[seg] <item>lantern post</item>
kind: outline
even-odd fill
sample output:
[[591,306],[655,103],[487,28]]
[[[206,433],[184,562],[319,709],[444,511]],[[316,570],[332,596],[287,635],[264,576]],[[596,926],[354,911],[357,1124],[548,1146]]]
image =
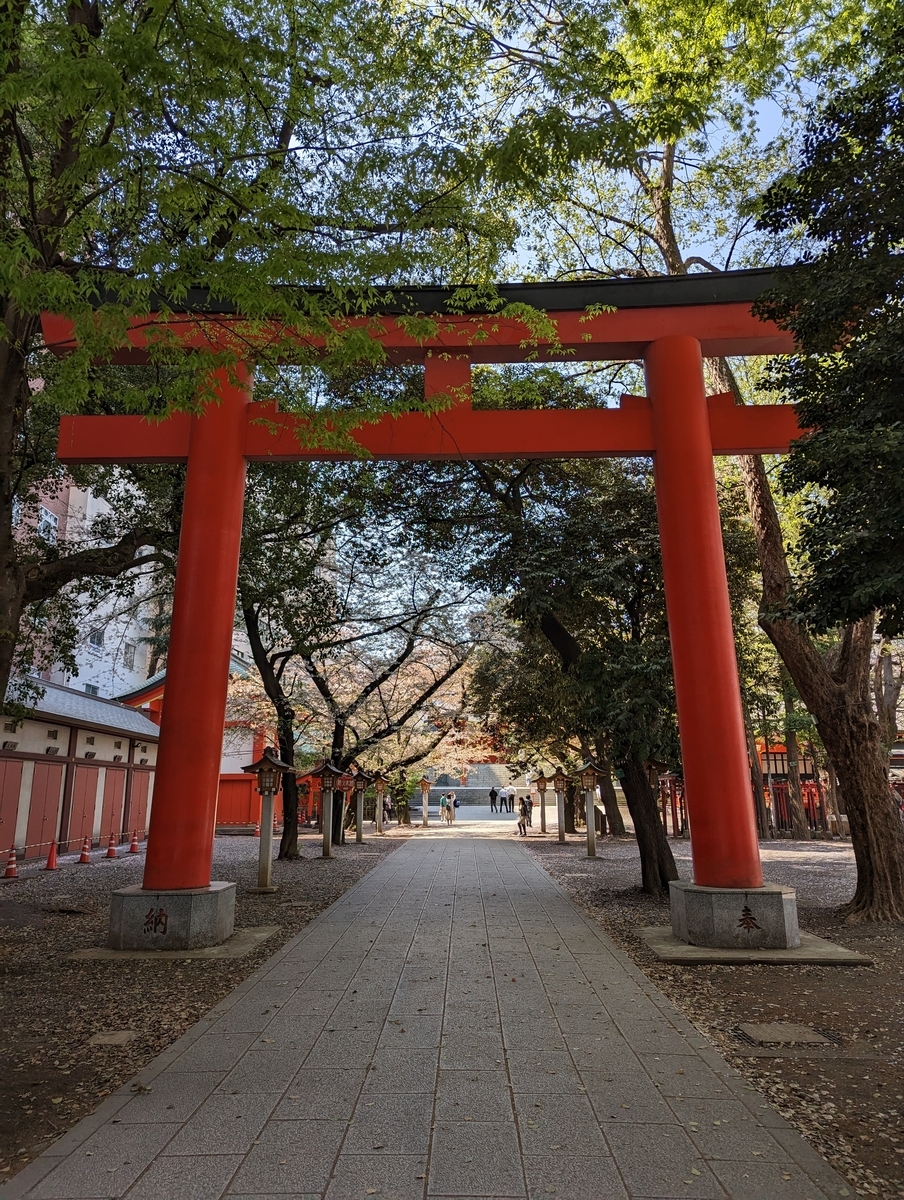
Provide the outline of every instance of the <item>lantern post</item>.
[[552,781],[556,798],[558,829],[558,842],[565,843],[565,826],[564,797],[567,778],[563,768],[558,766]]
[[261,797],[261,811],[258,876],[257,892],[272,893],[278,889],[272,885],[272,843],[275,794],[280,788],[282,775],[295,771],[294,766],[285,763],[280,760],[275,749],[266,747],[261,758],[254,763],[243,767],[243,772],[257,775],[257,789]]
[[429,794],[431,787],[431,781],[424,775],[419,782],[422,798],[422,827],[428,827],[428,814]]
[[383,808],[388,780],[379,770],[373,778],[376,800],[375,815],[376,831],[379,836],[383,833]]
[[364,796],[367,788],[371,781],[372,777],[359,768],[355,776],[354,787],[356,803],[356,843],[363,843],[363,814]]
[[587,857],[596,857],[596,839],[595,798],[597,779],[600,772],[598,767],[592,759],[588,759],[578,770],[577,774],[584,794],[585,806],[585,816],[587,828]]
[[540,823],[541,833],[545,834],[547,832],[546,821],[546,792],[550,781],[541,770],[534,782],[536,786],[540,802]]
[[311,777],[321,779],[321,818],[322,840],[322,858],[332,858],[332,838],[333,812],[335,801],[335,790],[338,780],[345,774],[333,765],[331,761],[325,760],[321,767],[310,772]]

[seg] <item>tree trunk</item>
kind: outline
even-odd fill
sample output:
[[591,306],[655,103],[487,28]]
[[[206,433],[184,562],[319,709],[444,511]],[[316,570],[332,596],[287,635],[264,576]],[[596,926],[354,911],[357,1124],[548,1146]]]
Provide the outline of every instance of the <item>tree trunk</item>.
[[781,673],[782,679],[782,689],[785,717],[785,725],[784,732],[787,762],[788,798],[793,837],[797,840],[811,840],[811,835],[804,808],[800,775],[798,739],[793,724],[795,713],[794,697],[789,676],[784,669]]
[[343,762],[346,731],[346,725],[344,720],[337,717],[334,722],[330,756],[330,760],[335,766],[341,770],[345,770],[348,764]]
[[828,791],[830,800],[830,804],[836,820],[838,834],[842,835],[843,831],[841,806],[839,800],[839,793],[837,775],[833,765],[831,759],[827,758],[826,768],[828,781]]
[[792,584],[780,526],[762,460],[756,455],[740,458],[742,475],[752,515],[764,584],[760,624],[773,643],[816,725],[843,791],[858,872],[855,894],[847,909],[847,921],[904,921],[904,830],[887,777],[887,757],[880,740],[879,727],[869,702],[870,649],[873,623],[870,618],[844,629],[840,650],[831,660],[822,657],[800,624],[768,616],[789,596]]
[[573,834],[577,833],[575,821],[575,804],[577,792],[577,788],[573,781],[567,779],[564,800],[564,816],[565,832]]
[[625,837],[626,833],[623,817],[619,808],[617,796],[612,777],[612,765],[607,755],[600,752],[601,748],[598,742],[596,747],[597,753],[596,759],[600,769],[599,780],[600,792],[610,835],[618,837]]
[[842,709],[836,714],[828,710],[818,722],[820,734],[825,744],[832,746],[832,761],[843,791],[858,874],[855,896],[848,907],[848,921],[904,921],[904,830],[895,796],[888,782],[886,759],[877,724],[868,710],[861,712],[859,721]]
[[897,713],[904,677],[900,671],[896,676],[891,645],[883,639],[879,647],[873,674],[873,692],[882,743],[886,750],[890,751],[897,737]]
[[27,584],[24,568],[16,552],[13,518],[17,474],[16,447],[28,409],[31,396],[27,364],[32,341],[39,324],[38,317],[25,318],[20,315],[13,300],[7,297],[3,305],[3,332],[0,336],[0,708],[4,703],[15,657],[25,605],[24,600]]
[[622,785],[634,827],[640,854],[643,891],[655,897],[661,897],[668,892],[668,883],[679,876],[661,819],[655,796],[649,783],[645,763],[635,756],[626,760],[621,766],[623,772]]
[[759,838],[765,840],[771,839],[773,834],[765,801],[764,779],[750,714],[746,702],[742,702],[743,713],[750,763],[751,781]]
[[[296,860],[300,857],[298,845],[298,795],[297,778],[294,773],[287,773],[282,776],[283,816],[283,827],[277,859],[286,860]],[[278,734],[280,757],[286,763],[294,763],[294,711],[289,710],[284,718],[281,712],[278,723]]]

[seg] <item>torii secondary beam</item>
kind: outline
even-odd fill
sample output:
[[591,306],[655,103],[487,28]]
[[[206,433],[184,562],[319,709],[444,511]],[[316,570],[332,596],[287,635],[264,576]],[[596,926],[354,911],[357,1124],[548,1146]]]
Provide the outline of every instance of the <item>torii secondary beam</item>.
[[[647,456],[654,454],[653,409],[647,396],[624,396],[619,409],[480,411],[459,404],[439,414],[408,413],[359,427],[351,436],[367,454],[382,461],[548,459],[586,457]],[[142,417],[62,417],[58,456],[65,463],[188,462],[192,418],[182,412],[156,424]],[[789,406],[739,407],[729,393],[707,397],[711,450],[714,455],[785,453],[800,433],[795,411]],[[242,453],[247,461],[353,460],[355,455],[304,444],[304,421],[265,402],[248,405]]]

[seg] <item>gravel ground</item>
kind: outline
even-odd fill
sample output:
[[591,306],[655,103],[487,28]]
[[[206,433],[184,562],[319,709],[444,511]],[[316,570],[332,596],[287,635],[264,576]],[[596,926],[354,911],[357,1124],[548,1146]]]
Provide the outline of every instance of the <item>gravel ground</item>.
[[[533,837],[521,842],[716,1047],[848,1179],[856,1195],[904,1198],[904,926],[865,925],[845,926],[836,909],[854,893],[855,867],[850,844],[782,842],[761,844],[766,880],[797,887],[801,928],[872,956],[874,967],[672,965],[659,962],[637,934],[638,927],[669,924],[668,902],[655,902],[639,891],[639,859],[634,842],[605,840],[598,844],[598,858],[589,861],[583,838],[570,838],[563,847],[549,838]],[[738,1033],[739,1022],[787,1021],[806,1025],[827,1034],[834,1044],[825,1048],[795,1047],[769,1050],[746,1045]],[[671,842],[682,878],[691,878],[689,844]]]
[[[37,866],[20,870],[20,878],[0,888],[0,1177],[22,1167],[179,1036],[286,942],[396,848],[408,833],[393,826],[388,836],[338,848],[332,861],[320,858],[320,839],[314,832],[301,837],[302,859],[295,863],[274,862],[275,895],[257,895],[246,890],[256,884],[258,840],[250,837],[220,837],[215,841],[213,877],[237,881],[236,927],[278,925],[281,929],[250,954],[233,960],[73,961],[64,956],[73,949],[105,944],[111,891],[141,881],[144,853],[107,860],[96,852],[91,866],[76,866],[74,855],[61,859],[58,873],[45,873]],[[88,1045],[91,1036],[124,1029],[138,1034],[126,1046]]]

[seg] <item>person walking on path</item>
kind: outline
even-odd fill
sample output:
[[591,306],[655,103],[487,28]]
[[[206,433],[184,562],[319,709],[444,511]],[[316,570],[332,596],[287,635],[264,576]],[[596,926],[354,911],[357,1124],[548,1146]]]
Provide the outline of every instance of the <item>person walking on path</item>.
[[499,809],[500,813],[507,812],[507,790],[504,786],[499,790],[498,797]]
[[453,823],[456,815],[455,811],[458,806],[458,800],[453,790],[448,793],[448,810],[447,814],[449,823]]
[[440,817],[442,822],[448,822],[448,799],[446,794],[442,794],[439,805],[440,809]]
[[497,799],[499,794],[495,787],[492,787],[489,792],[489,801],[490,799],[491,812],[497,812]]
[[531,794],[529,792],[525,798],[526,812],[526,821],[528,826],[532,826],[532,814],[533,802]]
[[527,836],[527,819],[528,815],[527,804],[524,798],[519,801],[518,810],[518,830],[519,836]]

